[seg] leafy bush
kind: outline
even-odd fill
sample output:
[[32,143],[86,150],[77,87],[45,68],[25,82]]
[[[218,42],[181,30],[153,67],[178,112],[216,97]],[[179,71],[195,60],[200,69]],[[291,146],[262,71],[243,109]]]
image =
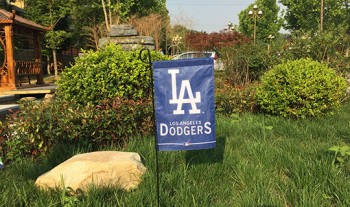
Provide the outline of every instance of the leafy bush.
[[286,117],[302,118],[316,116],[320,115],[335,107],[339,106],[346,94],[347,83],[345,79],[337,75],[335,71],[324,64],[308,59],[298,59],[300,60],[291,61],[278,65],[263,75],[261,80],[261,84],[257,89],[257,93],[258,103],[265,112]]
[[113,143],[122,145],[125,144],[129,137],[139,135],[150,134],[153,128],[151,120],[152,114],[152,108],[150,100],[138,100],[138,101],[117,98],[106,100],[95,106],[91,104],[83,105],[72,102],[57,100],[51,103],[45,104],[25,101],[21,103],[21,110],[7,118],[0,136],[6,138],[3,146],[7,160],[14,160],[29,156],[34,157],[44,154],[55,145],[59,143],[73,144],[72,143],[87,145],[93,148],[98,146],[102,146]]
[[[56,101],[49,103],[21,102],[20,111],[7,118],[6,124],[0,132],[0,137],[4,137],[5,141],[0,143],[5,152],[7,160],[14,160],[28,156],[34,157],[44,154],[58,143],[74,143],[87,145],[94,147],[106,145],[110,143],[124,145],[130,136],[148,134],[153,130],[151,118],[153,113],[150,98],[152,86],[150,81],[151,73],[149,66],[140,59],[140,50],[129,52],[123,51],[120,46],[112,44],[96,52],[87,52],[83,57],[76,59],[76,64],[64,71],[58,83]],[[151,52],[152,60],[168,59],[163,55],[155,52]]]
[[310,58],[316,61],[321,62],[325,62],[331,67],[338,72],[350,72],[350,61],[348,46],[350,43],[350,37],[347,33],[345,27],[341,28],[337,28],[325,31],[321,33],[317,33],[298,31],[293,33],[286,49],[282,54],[283,58],[290,60],[294,60],[302,58]]
[[225,68],[226,78],[230,83],[232,85],[239,86],[243,87],[245,84],[249,84],[259,79],[259,77],[273,65],[274,65],[277,60],[274,54],[269,54],[266,49],[266,45],[262,44],[255,45],[251,44],[245,44],[243,45],[237,45],[234,47],[228,47],[221,50],[221,58],[225,64]]
[[[121,47],[114,44],[111,44],[95,52],[89,51],[84,56],[77,59],[75,64],[70,68],[65,69],[58,83],[58,90],[56,94],[66,100],[72,100],[82,104],[91,103],[100,103],[100,101],[108,98],[121,97],[136,100],[149,97],[151,87],[150,78],[151,72],[148,65],[140,60],[139,56],[140,50],[135,50],[131,52],[123,51]],[[162,55],[159,53],[151,51],[152,61],[166,59],[166,56]]]
[[216,82],[215,84],[216,88],[215,92],[216,112],[226,115],[231,115],[236,113],[251,112],[255,112],[257,109],[257,102],[256,98],[255,93],[256,84],[247,84],[243,87],[233,86],[221,77],[216,77]]

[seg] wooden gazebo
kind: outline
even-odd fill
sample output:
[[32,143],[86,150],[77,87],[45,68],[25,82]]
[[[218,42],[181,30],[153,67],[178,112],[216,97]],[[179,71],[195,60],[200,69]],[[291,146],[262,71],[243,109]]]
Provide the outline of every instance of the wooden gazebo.
[[[21,79],[24,76],[28,78],[30,84],[30,76],[37,76],[37,84],[44,84],[43,80],[42,71],[40,40],[45,32],[49,29],[17,15],[15,11],[10,12],[0,9],[0,90],[13,90],[22,86]],[[18,45],[26,47],[27,54],[17,55],[16,51],[19,47]]]

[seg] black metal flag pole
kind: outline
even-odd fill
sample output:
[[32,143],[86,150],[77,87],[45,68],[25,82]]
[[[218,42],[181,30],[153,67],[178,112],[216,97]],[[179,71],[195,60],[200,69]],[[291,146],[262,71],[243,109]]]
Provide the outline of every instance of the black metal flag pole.
[[[151,90],[152,97],[153,113],[153,117],[152,117],[154,125],[155,146],[156,155],[155,153],[156,159],[156,176],[157,194],[157,199],[158,207],[160,207],[160,190],[159,173],[159,169],[158,152],[157,145],[158,141],[156,129],[155,114],[155,108],[154,95],[153,84],[154,82],[153,77],[152,60],[150,50],[146,48],[143,48],[140,52],[139,56],[142,62],[143,62],[149,65],[150,72]],[[142,54],[145,50],[147,52],[147,56],[142,56]]]

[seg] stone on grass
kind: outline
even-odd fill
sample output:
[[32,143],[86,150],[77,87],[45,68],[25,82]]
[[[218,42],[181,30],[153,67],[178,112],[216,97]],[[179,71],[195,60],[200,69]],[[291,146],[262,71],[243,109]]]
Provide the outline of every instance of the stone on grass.
[[35,97],[24,97],[19,100],[21,101],[34,101],[38,99]]
[[56,94],[52,93],[50,94],[46,94],[44,97],[43,101],[44,103],[48,103],[52,102],[53,99],[54,101],[55,95]]
[[141,162],[139,154],[132,152],[104,151],[99,151],[97,152],[85,153],[74,156],[47,172],[43,174],[36,180],[35,185],[43,189],[60,187],[59,188],[65,187],[65,188],[69,187],[75,190],[79,189],[84,191],[93,186],[98,187],[106,186],[109,187],[113,186],[128,191],[137,188],[146,170],[145,166]]

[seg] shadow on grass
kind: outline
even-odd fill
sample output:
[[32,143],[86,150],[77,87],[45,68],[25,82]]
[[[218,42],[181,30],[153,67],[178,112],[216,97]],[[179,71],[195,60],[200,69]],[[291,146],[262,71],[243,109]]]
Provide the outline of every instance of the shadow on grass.
[[66,160],[77,154],[92,151],[89,147],[79,145],[59,144],[54,146],[49,154],[44,157],[33,160],[24,160],[20,162],[13,164],[13,170],[19,174],[20,174],[26,179],[35,180],[42,174],[52,169]]
[[216,142],[216,147],[212,149],[202,150],[186,151],[185,157],[187,166],[188,165],[206,164],[221,163],[222,163],[224,158],[224,153],[226,141],[226,137],[224,136],[218,136]]

